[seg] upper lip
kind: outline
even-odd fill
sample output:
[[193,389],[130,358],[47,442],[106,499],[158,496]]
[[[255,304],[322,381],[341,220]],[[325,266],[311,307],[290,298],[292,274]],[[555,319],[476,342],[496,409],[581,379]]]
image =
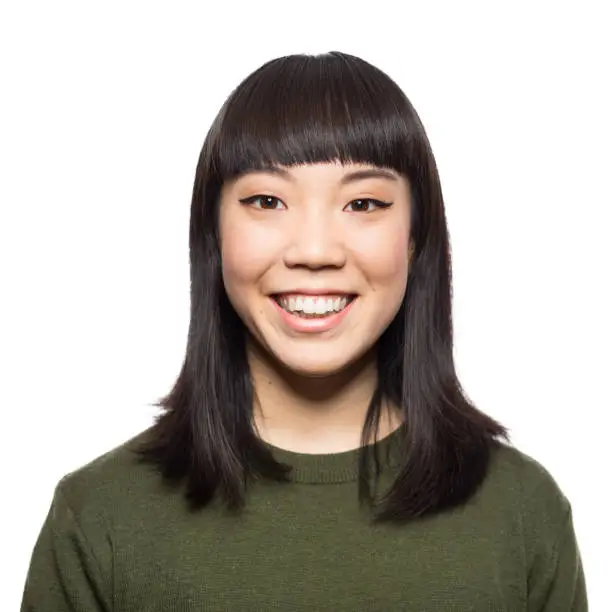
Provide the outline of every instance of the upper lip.
[[357,295],[353,292],[336,289],[326,289],[320,288],[316,289],[310,288],[297,288],[289,290],[271,293],[275,296],[290,295],[308,295],[319,296],[323,295],[352,296]]

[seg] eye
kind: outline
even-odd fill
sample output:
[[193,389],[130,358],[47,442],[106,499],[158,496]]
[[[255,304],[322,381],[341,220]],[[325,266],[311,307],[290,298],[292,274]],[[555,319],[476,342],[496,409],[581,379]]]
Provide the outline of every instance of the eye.
[[348,210],[350,212],[360,212],[369,213],[380,208],[387,208],[391,206],[393,202],[384,202],[376,199],[368,198],[364,198],[358,199],[352,201],[347,204],[344,210]]
[[261,210],[281,210],[285,208],[284,203],[279,198],[269,195],[258,194],[246,198],[240,199],[239,202],[243,204],[252,206]]

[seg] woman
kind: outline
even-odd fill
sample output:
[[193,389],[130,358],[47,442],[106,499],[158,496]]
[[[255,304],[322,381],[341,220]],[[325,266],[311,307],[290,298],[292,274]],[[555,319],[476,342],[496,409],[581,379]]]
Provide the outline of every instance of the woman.
[[61,479],[35,547],[25,587],[22,611],[298,610],[475,610],[582,611],[587,609],[583,572],[568,501],[546,469],[506,443],[506,429],[472,405],[463,392],[453,365],[449,243],[439,178],[426,134],[411,103],[389,77],[363,60],[339,52],[316,56],[290,56],[271,61],[250,75],[228,98],[205,139],[196,174],[190,221],[191,317],[185,362],[173,390],[158,404],[165,409],[150,429]]

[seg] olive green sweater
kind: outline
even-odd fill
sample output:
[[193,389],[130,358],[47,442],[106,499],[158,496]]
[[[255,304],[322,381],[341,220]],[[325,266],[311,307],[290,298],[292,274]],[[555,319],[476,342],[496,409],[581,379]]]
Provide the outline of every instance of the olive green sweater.
[[[582,612],[587,610],[584,578],[569,503],[549,473],[537,462],[506,444],[495,451],[489,473],[478,493],[463,507],[403,525],[371,525],[357,502],[357,451],[326,455],[304,455],[272,448],[278,459],[295,467],[291,484],[259,482],[250,490],[246,511],[237,518],[225,514],[220,501],[198,513],[189,514],[178,490],[165,489],[154,468],[137,463],[131,449],[139,435],[64,477],[58,482],[49,510],[33,550],[23,595],[22,612],[59,612],[332,611],[477,611]],[[382,448],[393,443],[394,434],[379,442]],[[393,471],[391,464],[385,473],[388,483]]]

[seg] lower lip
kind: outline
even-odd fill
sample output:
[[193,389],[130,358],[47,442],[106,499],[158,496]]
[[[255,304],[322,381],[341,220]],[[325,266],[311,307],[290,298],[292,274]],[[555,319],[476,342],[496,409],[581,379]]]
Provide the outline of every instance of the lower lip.
[[309,333],[325,332],[333,329],[339,325],[351,309],[357,298],[355,297],[342,311],[325,317],[315,318],[306,318],[297,316],[290,313],[282,308],[275,299],[270,298],[286,325],[296,332]]

